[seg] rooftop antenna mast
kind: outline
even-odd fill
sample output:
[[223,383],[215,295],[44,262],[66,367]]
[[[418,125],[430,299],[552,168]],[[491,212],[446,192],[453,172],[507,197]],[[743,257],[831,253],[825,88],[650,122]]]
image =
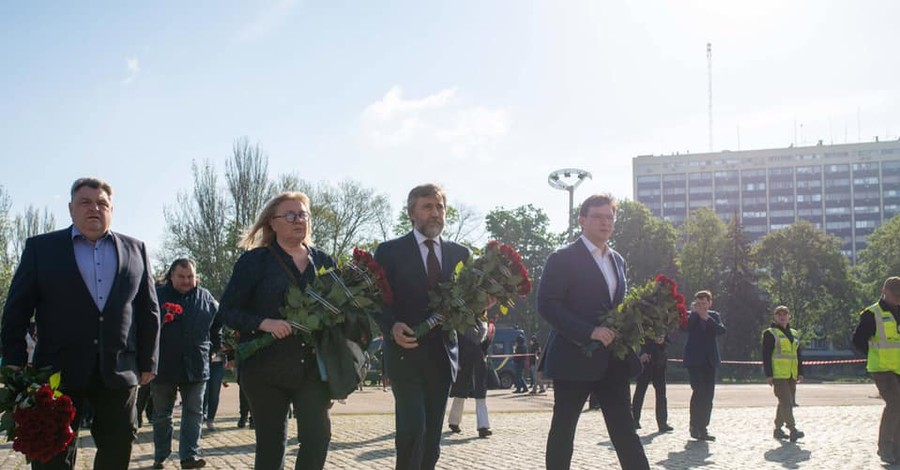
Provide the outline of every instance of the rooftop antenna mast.
[[712,48],[711,43],[707,43],[708,80],[708,126],[709,152],[713,152],[713,122],[712,99]]

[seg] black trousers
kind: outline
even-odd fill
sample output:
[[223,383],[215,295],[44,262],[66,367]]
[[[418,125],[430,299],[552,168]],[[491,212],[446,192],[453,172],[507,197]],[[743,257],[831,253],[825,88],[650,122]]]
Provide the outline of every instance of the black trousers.
[[295,469],[312,470],[324,468],[331,437],[331,426],[329,410],[331,403],[327,383],[320,380],[314,368],[307,368],[307,373],[301,383],[291,386],[273,384],[261,369],[248,369],[242,370],[240,377],[240,385],[248,400],[254,422],[256,442],[255,470],[281,470],[284,465],[288,427],[288,413],[292,404],[297,423],[299,447],[295,463]]
[[76,410],[76,414],[71,426],[76,435],[69,447],[45,464],[35,461],[31,462],[34,470],[67,470],[75,468],[78,443],[78,434],[82,418],[82,413],[85,403],[89,403],[94,412],[90,432],[97,449],[93,465],[93,469],[125,470],[129,468],[133,442],[136,436],[136,412],[137,386],[122,388],[108,388],[103,382],[98,371],[95,371],[87,387],[81,390],[60,390],[71,398]]
[[443,368],[434,368],[430,370],[422,370],[422,374],[413,378],[393,379],[391,385],[395,400],[395,423],[396,427],[395,444],[397,451],[396,470],[433,470],[440,456],[440,442],[442,429],[450,388],[452,384],[451,377],[438,371],[443,372]]
[[612,359],[606,377],[599,381],[576,381],[554,380],[554,405],[551,426],[547,441],[546,466],[547,470],[566,470],[570,468],[577,424],[586,400],[593,392],[602,412],[608,432],[622,468],[626,470],[650,468],[641,442],[637,434],[631,412],[627,365],[623,362]]
[[706,431],[710,421],[715,389],[716,373],[716,369],[711,366],[703,366],[699,367],[688,367],[689,379],[692,390],[692,394],[690,402],[690,429],[701,434]]
[[639,423],[643,404],[646,392],[651,381],[655,391],[655,410],[657,425],[661,427],[667,424],[666,370],[665,366],[646,365],[641,374],[637,377],[635,389],[632,401],[632,412],[635,423]]

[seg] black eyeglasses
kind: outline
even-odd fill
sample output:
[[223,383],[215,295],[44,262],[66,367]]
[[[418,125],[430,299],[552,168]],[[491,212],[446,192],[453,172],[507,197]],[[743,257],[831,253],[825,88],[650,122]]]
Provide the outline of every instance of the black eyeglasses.
[[294,223],[298,220],[305,221],[309,220],[310,213],[303,211],[298,213],[296,212],[290,211],[282,215],[278,215],[271,217],[274,219],[280,218],[284,218],[288,223]]

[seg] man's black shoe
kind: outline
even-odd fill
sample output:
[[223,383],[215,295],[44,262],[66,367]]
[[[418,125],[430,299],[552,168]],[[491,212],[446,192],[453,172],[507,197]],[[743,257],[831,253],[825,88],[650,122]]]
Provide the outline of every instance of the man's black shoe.
[[699,435],[699,440],[714,442],[716,440],[715,436],[711,435],[707,433],[704,433]]
[[152,466],[153,469],[164,469],[165,467],[164,463],[162,462],[154,461],[153,465]]
[[184,460],[180,461],[182,469],[193,469],[202,468],[206,466],[206,461],[200,457],[196,459]]
[[791,429],[790,435],[789,438],[791,442],[795,442],[799,439],[804,437],[805,433],[794,428],[795,429]]
[[776,439],[783,440],[788,439],[789,436],[788,436],[780,427],[775,429],[773,433],[773,437]]
[[247,419],[246,417],[240,417],[237,423],[237,427],[239,428],[243,428],[246,427]]
[[449,424],[449,428],[452,433],[459,433],[461,432],[461,428],[457,425],[451,424]]
[[674,428],[668,424],[664,424],[659,427],[659,432],[662,433],[666,433],[670,432],[674,430]]
[[480,428],[479,427],[478,432],[480,438],[486,438],[494,433],[488,428]]

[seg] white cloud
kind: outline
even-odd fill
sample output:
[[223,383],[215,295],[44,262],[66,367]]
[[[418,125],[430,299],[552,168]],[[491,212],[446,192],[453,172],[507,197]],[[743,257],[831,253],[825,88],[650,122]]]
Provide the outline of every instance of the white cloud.
[[298,0],[276,0],[275,2],[259,11],[256,16],[251,22],[244,26],[238,34],[238,39],[243,42],[253,41],[268,34],[272,31],[279,28],[289,18],[292,11],[301,4]]
[[491,145],[508,134],[511,124],[509,112],[505,109],[482,106],[466,106],[460,102],[456,88],[447,88],[420,99],[404,99],[402,87],[395,85],[379,100],[366,107],[362,114],[362,129],[366,143],[379,148],[406,148],[410,150],[423,149],[433,153],[436,148],[445,148],[453,157],[485,159]]
[[140,71],[140,64],[138,58],[135,56],[126,59],[126,64],[127,74],[126,78],[121,82],[124,84],[128,84],[136,79]]

